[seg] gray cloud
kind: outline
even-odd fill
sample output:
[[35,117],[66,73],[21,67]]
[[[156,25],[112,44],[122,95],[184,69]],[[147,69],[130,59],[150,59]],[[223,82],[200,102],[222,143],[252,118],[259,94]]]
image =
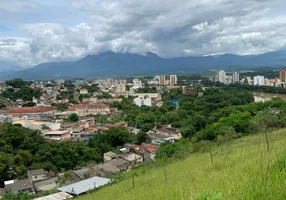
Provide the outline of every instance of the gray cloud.
[[[0,38],[0,59],[9,59],[25,65],[32,65],[44,62],[59,60],[71,60],[78,59],[88,54],[103,52],[109,50],[120,52],[143,53],[151,51],[165,57],[193,55],[202,55],[226,53],[249,54],[256,54],[285,48],[286,40],[285,31],[286,16],[281,8],[286,4],[281,0],[262,1],[258,0],[241,1],[225,0],[182,0],[178,1],[164,0],[147,0],[143,1],[117,0],[73,0],[72,5],[81,12],[86,13],[90,18],[77,26],[69,27],[61,24],[49,23],[42,23],[22,24],[18,26],[28,34],[28,38]],[[14,39],[10,44],[3,42],[8,39]]]

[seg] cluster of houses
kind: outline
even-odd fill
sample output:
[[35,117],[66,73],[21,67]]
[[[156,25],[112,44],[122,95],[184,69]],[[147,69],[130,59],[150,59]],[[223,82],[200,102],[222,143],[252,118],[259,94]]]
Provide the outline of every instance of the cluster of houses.
[[[89,82],[79,80],[74,82],[75,88],[75,93],[84,95],[89,94],[88,90],[80,85],[86,85],[97,84],[101,91],[89,95],[79,104],[71,104],[68,99],[57,100],[57,96],[62,92],[67,91],[62,80],[56,81],[56,84],[52,82],[34,82],[29,87],[44,91],[42,95],[39,99],[32,99],[36,106],[32,107],[22,107],[23,101],[19,100],[10,104],[6,103],[6,108],[0,109],[0,123],[7,121],[16,124],[20,124],[24,127],[40,131],[45,139],[57,142],[68,141],[75,142],[88,140],[93,136],[114,127],[126,127],[131,132],[136,134],[140,131],[135,127],[129,127],[127,122],[113,123],[95,123],[95,116],[101,115],[109,118],[119,116],[123,112],[109,106],[112,102],[122,102],[121,95],[130,96],[134,97],[134,103],[139,106],[149,106],[162,104],[160,93],[142,93],[138,94],[134,92],[134,88],[138,89],[143,87],[140,80],[133,80],[133,89],[126,91],[126,80],[103,79]],[[120,149],[120,152],[107,152],[103,155],[104,159],[103,163],[85,166],[73,171],[72,174],[57,174],[40,169],[27,171],[27,179],[21,180],[9,180],[5,181],[5,187],[0,189],[0,198],[2,193],[9,191],[16,194],[22,192],[42,194],[44,192],[56,188],[59,192],[45,197],[36,198],[35,200],[45,200],[54,199],[59,200],[71,198],[112,182],[108,177],[116,173],[131,169],[134,166],[147,161],[153,161],[157,151],[162,143],[169,142],[173,143],[181,138],[181,134],[178,128],[164,127],[160,129],[155,129],[148,132],[149,143],[144,143],[140,145],[126,144]],[[68,103],[69,106],[67,110],[59,111],[56,106],[51,106],[52,103]],[[76,113],[79,117],[79,122],[67,122],[65,119],[73,113]],[[113,97],[109,99],[96,98],[103,92],[109,92]],[[0,93],[10,87],[2,83],[0,86]],[[67,186],[61,187],[63,185]]]
[[[134,166],[147,161],[155,159],[155,155],[160,146],[156,144],[144,144],[138,145],[126,144],[120,151],[119,153],[111,152],[104,153],[104,162],[97,164],[93,164],[85,166],[73,171],[69,174],[61,173],[57,175],[51,171],[45,171],[44,169],[30,170],[27,171],[28,178],[23,180],[8,180],[4,182],[5,187],[0,190],[0,194],[6,192],[11,192],[15,194],[21,193],[38,194],[42,194],[53,189],[57,189],[58,193],[53,194],[45,197],[36,198],[35,200],[47,200],[52,199],[61,200],[84,194],[99,187],[112,183],[111,179],[107,178],[119,172],[129,170]],[[61,185],[66,185],[62,187]]]

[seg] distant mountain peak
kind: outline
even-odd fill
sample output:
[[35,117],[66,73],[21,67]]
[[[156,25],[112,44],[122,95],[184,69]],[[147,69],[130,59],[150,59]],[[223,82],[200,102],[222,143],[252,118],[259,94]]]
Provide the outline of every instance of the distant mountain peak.
[[154,57],[158,57],[158,55],[152,52],[148,52],[147,51],[146,56],[149,56],[152,57],[150,56]]

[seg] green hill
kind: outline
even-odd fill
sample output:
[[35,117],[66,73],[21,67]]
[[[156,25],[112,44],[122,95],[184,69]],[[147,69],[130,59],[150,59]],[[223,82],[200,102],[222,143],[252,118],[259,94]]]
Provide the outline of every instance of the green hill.
[[[175,161],[166,166],[167,182],[165,179],[164,167],[157,167],[153,166],[147,167],[141,167],[121,175],[125,179],[117,183],[81,197],[77,200],[91,200],[95,199],[102,200],[115,200],[150,199],[155,200],[178,199],[182,200],[197,199],[210,199],[214,200],[219,199],[286,199],[286,192],[285,188],[286,180],[286,129],[269,133],[269,137],[270,151],[267,151],[265,136],[264,134],[254,135],[235,140],[231,144],[223,146],[222,151],[220,147],[213,148],[212,152],[213,158],[213,166],[211,165],[210,152],[193,153],[184,160]],[[135,179],[135,188],[133,189],[131,176],[134,172],[138,173]]]

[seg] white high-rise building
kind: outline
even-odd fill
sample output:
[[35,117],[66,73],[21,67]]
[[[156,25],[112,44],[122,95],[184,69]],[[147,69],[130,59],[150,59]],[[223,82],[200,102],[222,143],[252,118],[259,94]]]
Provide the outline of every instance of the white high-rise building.
[[142,88],[142,84],[141,80],[137,79],[133,79],[133,88],[136,89]]
[[177,83],[177,76],[175,75],[170,75],[170,85],[176,85]]
[[216,77],[216,81],[223,83],[225,83],[225,78],[226,76],[225,71],[221,70],[217,71]]
[[238,72],[234,72],[232,76],[232,82],[234,83],[239,82],[239,73]]
[[254,76],[254,83],[252,84],[256,85],[263,86],[265,82],[264,76],[257,75],[259,76]]

